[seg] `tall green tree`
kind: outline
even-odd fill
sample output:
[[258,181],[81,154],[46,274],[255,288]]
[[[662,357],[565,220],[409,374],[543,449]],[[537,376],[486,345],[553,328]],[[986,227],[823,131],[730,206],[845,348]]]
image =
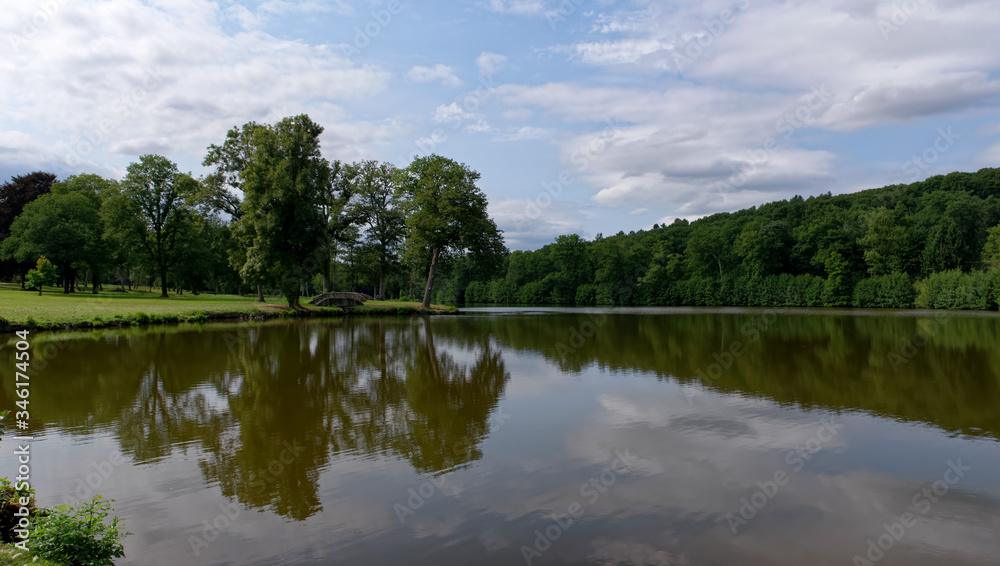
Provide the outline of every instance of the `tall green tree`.
[[161,285],[161,297],[168,297],[168,279],[170,268],[178,259],[177,253],[180,239],[191,220],[190,208],[186,201],[200,190],[198,182],[189,176],[181,174],[175,164],[165,157],[157,155],[143,155],[139,161],[129,165],[126,176],[122,183],[122,194],[130,203],[129,211],[133,214],[132,218],[122,218],[125,230],[131,230],[133,236],[139,244],[138,249],[159,277]]
[[258,302],[264,302],[263,281],[265,274],[254,266],[247,266],[247,248],[254,239],[251,224],[241,222],[244,216],[243,201],[243,181],[248,162],[254,147],[252,143],[252,134],[263,126],[251,120],[242,126],[230,129],[222,145],[210,145],[203,163],[207,167],[214,167],[214,171],[205,178],[203,192],[197,196],[198,205],[204,210],[229,215],[230,221],[228,228],[232,233],[231,247],[228,256],[233,268],[240,272],[245,281],[256,286]]
[[865,233],[858,241],[864,250],[864,258],[869,268],[869,272],[871,276],[887,275],[903,271],[906,236],[906,229],[902,223],[901,212],[897,209],[889,209],[885,207],[880,207],[872,211],[867,217],[867,228]]
[[[0,245],[10,234],[10,230],[15,218],[20,215],[26,205],[41,196],[48,193],[58,177],[53,174],[39,171],[25,175],[12,177],[10,181],[0,184]],[[24,274],[33,264],[12,260],[0,262],[0,276],[19,274],[21,278],[21,285],[24,289]]]
[[465,165],[438,155],[416,158],[409,166],[401,188],[407,214],[406,223],[408,231],[407,250],[409,256],[428,266],[428,275],[422,303],[425,309],[430,306],[434,283],[439,261],[451,255],[469,255],[474,259],[485,279],[501,266],[506,253],[501,232],[488,214],[486,196],[475,184],[481,175]]
[[982,262],[985,268],[989,270],[1000,268],[1000,223],[998,225],[988,229],[986,241],[982,253]]
[[398,192],[400,174],[394,165],[370,160],[348,166],[346,176],[353,198],[351,215],[364,225],[364,244],[370,249],[374,262],[374,271],[378,284],[377,300],[386,300],[386,279],[399,265],[401,249],[406,232],[405,217]]
[[78,192],[63,192],[44,195],[25,206],[23,212],[16,218],[11,227],[11,235],[4,241],[0,251],[4,256],[25,263],[43,255],[60,267],[64,290],[67,294],[72,291],[76,273],[83,264],[94,264],[100,261],[102,250],[102,226],[98,207],[93,200]]
[[319,137],[324,129],[305,115],[284,119],[275,125],[256,128],[249,139],[252,146],[243,176],[244,208],[245,215],[242,221],[249,230],[249,244],[243,274],[258,273],[266,274],[278,284],[290,307],[299,308],[299,291],[302,281],[308,274],[308,261],[314,261],[324,246],[327,227],[321,208],[332,181],[330,163],[321,156]]

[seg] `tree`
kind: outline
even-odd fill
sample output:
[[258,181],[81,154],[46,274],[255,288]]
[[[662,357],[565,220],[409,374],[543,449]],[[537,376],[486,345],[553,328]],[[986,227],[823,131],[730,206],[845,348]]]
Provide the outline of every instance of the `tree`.
[[1000,224],[987,230],[988,235],[982,253],[982,260],[983,264],[986,269],[993,269],[1000,268]]
[[746,224],[734,243],[733,249],[741,258],[747,274],[753,279],[761,279],[765,276],[782,271],[783,258],[788,255],[785,249],[786,233],[784,223],[780,221],[769,221],[764,218],[756,218]]
[[687,242],[685,253],[688,269],[691,274],[706,277],[713,277],[717,270],[720,279],[724,273],[724,268],[728,267],[732,244],[725,239],[722,227],[727,218],[723,215],[717,215],[713,224],[702,220],[693,224],[690,236]]
[[[12,177],[11,181],[0,184],[0,245],[10,234],[10,230],[15,218],[21,214],[25,206],[39,197],[50,192],[51,187],[56,180],[56,175],[40,171],[25,175]],[[21,274],[21,284],[24,288],[24,272],[30,267],[30,263],[25,264],[16,262],[4,262],[0,267],[0,275],[17,273]]]
[[[87,198],[95,208],[102,212],[104,202],[116,192],[117,182],[113,180],[107,180],[97,175],[91,174],[75,175],[54,184],[50,191],[55,194],[77,193]],[[104,214],[98,214],[102,230],[98,235],[98,239],[87,263],[90,270],[93,292],[97,294],[102,274],[116,265],[122,254],[118,248],[109,244],[105,237],[105,231]],[[128,245],[122,242],[121,246]]]
[[213,211],[220,211],[229,215],[236,222],[244,215],[241,207],[242,201],[238,193],[243,193],[243,175],[253,149],[251,139],[254,132],[263,126],[251,121],[238,128],[232,128],[227,132],[226,141],[220,146],[213,144],[209,146],[203,165],[207,167],[214,166],[216,171],[206,177],[203,186],[203,192],[198,195],[199,202]]
[[277,282],[290,307],[299,308],[299,288],[308,270],[307,265],[323,252],[327,225],[320,209],[331,182],[331,170],[329,162],[321,156],[319,137],[324,129],[305,115],[284,119],[273,126],[259,127],[251,133],[250,142],[253,148],[247,160],[243,178],[244,201],[243,208],[245,215],[241,222],[247,229],[248,243],[247,262],[240,272],[245,276],[265,273]]
[[202,165],[215,167],[215,171],[205,179],[203,192],[196,199],[201,207],[209,211],[226,213],[230,218],[229,228],[234,236],[229,256],[232,267],[241,272],[244,279],[256,285],[258,302],[265,302],[262,285],[264,274],[252,268],[247,268],[247,247],[253,239],[250,225],[240,222],[244,216],[241,196],[237,193],[243,193],[243,178],[253,147],[251,140],[254,130],[264,127],[251,120],[239,128],[230,128],[225,142],[220,146],[211,144]]
[[474,184],[481,175],[465,165],[437,155],[416,158],[408,168],[401,190],[407,212],[406,225],[408,230],[407,253],[429,267],[422,305],[427,309],[430,305],[435,277],[439,261],[451,255],[471,255],[483,274],[495,272],[501,264],[506,253],[501,232],[488,214],[485,194]]
[[[197,193],[200,184],[189,176],[181,174],[176,165],[167,158],[157,155],[143,155],[139,161],[128,166],[126,178],[122,182],[123,194],[131,203],[125,218],[121,219],[138,243],[138,250],[160,278],[162,298],[168,297],[168,271],[177,258],[175,252],[179,244],[178,236],[185,228],[185,224],[190,221],[190,211],[185,199]],[[129,211],[134,215],[130,220],[127,216]]]
[[870,276],[880,276],[903,271],[903,257],[906,238],[906,229],[901,223],[900,213],[897,209],[890,210],[883,206],[870,213],[867,219],[867,232],[857,241],[864,249],[864,258],[869,268]]
[[365,225],[364,244],[371,250],[374,261],[374,272],[378,282],[377,300],[385,300],[386,278],[399,264],[399,252],[406,233],[405,218],[397,191],[397,187],[400,175],[395,166],[389,163],[380,163],[376,161],[364,161],[348,167],[345,175],[354,199],[350,215]]
[[39,257],[36,263],[36,268],[31,270],[27,274],[27,280],[31,288],[37,288],[39,295],[42,295],[43,285],[51,285],[55,283],[57,279],[56,267],[43,255]]
[[851,288],[850,281],[850,272],[848,267],[848,263],[839,252],[830,252],[827,256],[825,263],[825,267],[827,272],[827,278],[824,284],[823,297],[823,301],[826,306],[845,306],[849,304]]
[[101,241],[102,227],[98,208],[93,200],[77,192],[48,193],[27,205],[11,226],[11,235],[4,241],[0,251],[4,256],[22,262],[28,262],[43,255],[60,267],[65,294],[72,292],[76,273],[82,263],[94,264],[99,261],[102,250]]

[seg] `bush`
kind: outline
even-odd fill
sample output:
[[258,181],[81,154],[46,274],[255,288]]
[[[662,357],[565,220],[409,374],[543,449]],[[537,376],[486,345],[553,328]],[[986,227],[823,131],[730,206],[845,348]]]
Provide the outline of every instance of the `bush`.
[[529,304],[544,304],[548,302],[550,292],[541,281],[534,281],[526,284],[520,289],[519,296],[519,302]]
[[465,290],[465,302],[472,303],[482,303],[487,302],[487,287],[484,283],[477,281],[472,281],[467,286]]
[[496,279],[489,282],[487,289],[487,298],[488,302],[502,304],[509,304],[517,302],[519,291],[517,285],[504,279]]
[[597,292],[597,286],[592,284],[583,284],[577,288],[575,296],[575,305],[592,305],[596,304]]
[[9,478],[0,478],[0,538],[7,544],[21,539],[15,539],[14,529],[18,527],[19,518],[15,514],[22,506],[19,500],[23,497],[29,499],[27,507],[31,516],[35,518],[37,510],[35,506],[35,490],[31,487],[25,490],[15,490],[15,484],[10,482]]
[[913,308],[917,292],[909,276],[904,273],[897,272],[887,275],[874,277],[860,280],[855,287],[853,299],[853,306],[864,308]]
[[121,541],[130,534],[122,528],[118,517],[113,518],[109,525],[104,522],[111,509],[111,505],[99,496],[92,501],[74,505],[61,505],[50,510],[48,514],[37,518],[28,543],[29,548],[43,558],[59,563],[71,566],[113,566],[113,558],[124,557],[124,551]]

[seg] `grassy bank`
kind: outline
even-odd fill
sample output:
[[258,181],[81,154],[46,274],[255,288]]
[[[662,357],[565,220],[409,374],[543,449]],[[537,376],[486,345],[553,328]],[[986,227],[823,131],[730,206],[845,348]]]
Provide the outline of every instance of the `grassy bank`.
[[38,566],[58,566],[57,564],[40,558],[34,561],[29,552],[23,551],[10,544],[0,544],[0,566],[25,566],[29,565]]
[[44,329],[60,329],[196,322],[211,320],[258,319],[283,317],[338,316],[349,314],[378,315],[441,314],[457,312],[453,307],[435,305],[425,311],[417,302],[371,301],[346,313],[343,309],[314,307],[303,302],[303,310],[297,311],[288,308],[283,298],[269,297],[265,303],[259,303],[254,296],[173,294],[165,300],[156,292],[137,290],[124,293],[105,291],[95,294],[80,292],[64,296],[56,287],[48,288],[40,295],[35,291],[25,291],[15,284],[0,284],[0,332],[23,328]]

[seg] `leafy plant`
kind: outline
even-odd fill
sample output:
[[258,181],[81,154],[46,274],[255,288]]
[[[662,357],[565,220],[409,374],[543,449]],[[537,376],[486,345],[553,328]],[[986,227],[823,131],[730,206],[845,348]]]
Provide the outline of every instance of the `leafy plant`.
[[[20,517],[16,514],[22,507],[27,507],[31,516],[35,516],[38,510],[35,505],[35,489],[23,483],[14,485],[8,478],[0,478],[0,540],[7,543],[15,542],[15,530],[19,525]],[[21,505],[22,497],[29,502],[26,506]],[[16,489],[15,485],[23,485],[25,489]]]
[[113,566],[113,558],[124,557],[124,549],[121,541],[131,533],[125,531],[120,525],[121,519],[115,516],[109,523],[105,523],[105,518],[110,514],[111,504],[98,496],[94,500],[74,505],[63,505],[55,507],[46,515],[37,519],[29,541],[29,548],[40,556],[52,561],[71,566]]

